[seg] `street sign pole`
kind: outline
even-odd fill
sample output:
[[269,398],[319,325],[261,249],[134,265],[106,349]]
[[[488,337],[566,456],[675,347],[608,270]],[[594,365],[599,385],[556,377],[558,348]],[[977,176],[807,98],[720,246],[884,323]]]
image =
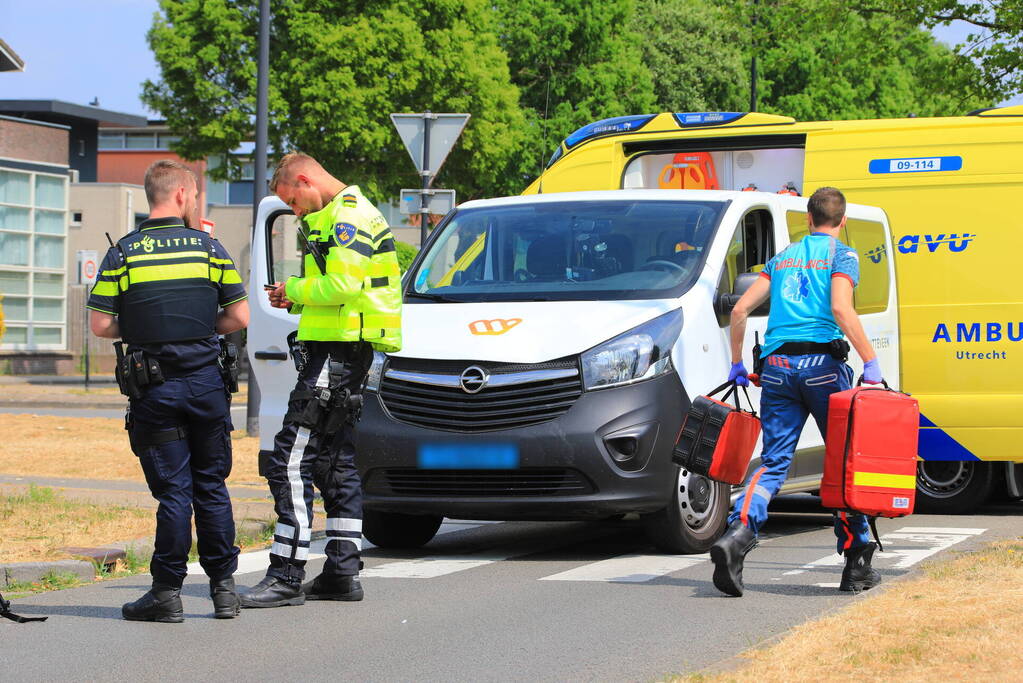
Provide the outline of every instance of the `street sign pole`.
[[403,193],[419,193],[420,199],[418,211],[421,223],[421,247],[425,244],[429,231],[430,200],[434,191],[430,189],[450,151],[470,117],[470,114],[436,113],[427,111],[423,113],[405,114],[391,113],[391,119],[398,133],[421,177],[421,190],[402,190]]
[[[423,139],[423,168],[421,172],[422,178],[422,188],[424,191],[429,189],[432,182],[432,176],[430,170],[429,148],[430,138],[431,119],[434,118],[428,110],[423,115],[423,124],[424,128]],[[420,221],[421,234],[420,241],[420,248],[424,248],[428,235],[429,211],[429,196],[425,191],[421,198]]]
[[82,329],[83,337],[84,387],[88,392],[90,381],[90,344],[89,311],[87,307],[89,290],[89,286],[95,284],[98,274],[98,252],[90,250],[79,250],[77,254],[78,260],[78,283],[83,286],[84,291],[83,298],[83,325]]

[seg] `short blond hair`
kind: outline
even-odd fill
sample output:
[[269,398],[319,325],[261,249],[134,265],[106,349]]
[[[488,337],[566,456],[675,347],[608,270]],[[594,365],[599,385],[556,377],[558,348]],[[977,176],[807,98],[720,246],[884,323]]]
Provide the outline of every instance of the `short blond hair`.
[[189,179],[198,187],[196,175],[192,170],[180,162],[168,159],[155,161],[149,166],[144,177],[144,188],[149,205],[153,206],[167,200],[172,193]]
[[281,158],[276,167],[271,178],[269,188],[271,192],[276,193],[277,186],[283,182],[291,182],[294,172],[299,169],[305,167],[312,167],[322,170],[322,166],[312,157],[306,154],[299,152],[291,152],[286,154]]

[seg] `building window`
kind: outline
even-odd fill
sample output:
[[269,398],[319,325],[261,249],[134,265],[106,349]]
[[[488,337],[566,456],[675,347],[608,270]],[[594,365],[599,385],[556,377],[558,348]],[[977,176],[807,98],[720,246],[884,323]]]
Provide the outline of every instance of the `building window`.
[[66,315],[66,290],[65,279],[68,177],[64,175],[25,172],[5,169],[0,171],[0,291],[7,330],[0,342],[0,350],[59,350],[65,347]]
[[98,147],[100,150],[109,149],[123,149],[125,146],[124,133],[100,133],[98,136]]

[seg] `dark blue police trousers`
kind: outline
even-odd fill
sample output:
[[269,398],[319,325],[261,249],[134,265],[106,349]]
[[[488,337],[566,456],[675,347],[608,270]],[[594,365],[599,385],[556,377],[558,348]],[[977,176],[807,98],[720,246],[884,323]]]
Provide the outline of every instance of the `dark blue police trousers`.
[[235,529],[230,498],[225,482],[232,466],[230,402],[217,366],[207,366],[182,376],[168,378],[164,383],[145,387],[143,398],[130,400],[130,426],[134,453],[138,456],[152,495],[158,502],[155,548],[150,567],[155,582],[180,587],[187,573],[186,565],[192,541],[191,522],[194,507],[200,564],[211,579],[217,580],[231,576],[236,569],[239,550],[235,545]]

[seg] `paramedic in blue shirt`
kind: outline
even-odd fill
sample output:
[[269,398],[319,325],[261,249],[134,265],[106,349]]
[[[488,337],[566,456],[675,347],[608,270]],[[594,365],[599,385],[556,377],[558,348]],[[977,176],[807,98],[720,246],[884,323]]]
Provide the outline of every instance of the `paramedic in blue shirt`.
[[[807,208],[809,234],[768,261],[760,277],[739,300],[732,311],[730,332],[732,364],[728,379],[747,387],[747,371],[742,362],[742,348],[748,315],[770,297],[771,306],[762,354],[765,360],[760,378],[763,433],[762,464],[750,477],[729,518],[729,529],[709,551],[714,564],[713,585],[730,596],[743,595],[742,567],[745,555],[757,545],[757,534],[767,518],[768,503],[784,482],[806,418],[811,414],[825,436],[829,395],[850,388],[854,371],[845,363],[849,347],[843,338],[843,332],[864,363],[863,381],[872,384],[883,382],[878,360],[854,308],[853,291],[859,280],[859,264],[857,252],[837,239],[846,223],[844,194],[834,188],[822,187],[809,198]],[[838,552],[846,556],[840,591],[864,591],[880,583],[881,576],[870,564],[876,544],[869,540],[868,519],[860,514],[834,513]]]

